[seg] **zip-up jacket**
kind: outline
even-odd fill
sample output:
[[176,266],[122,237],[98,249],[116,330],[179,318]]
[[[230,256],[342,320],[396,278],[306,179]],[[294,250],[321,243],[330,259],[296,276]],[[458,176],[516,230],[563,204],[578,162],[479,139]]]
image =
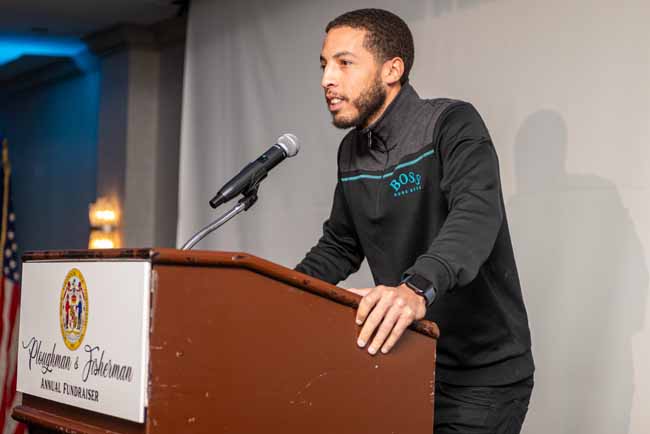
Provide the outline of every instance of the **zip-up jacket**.
[[407,82],[379,119],[366,129],[353,129],[344,138],[338,151],[338,178],[330,218],[323,224],[323,236],[295,269],[334,284],[358,270],[363,259],[367,258],[376,285],[398,286],[405,275],[416,273],[432,282],[436,290],[435,300],[427,309],[425,318],[437,323],[441,331],[437,356],[437,380],[459,385],[506,385],[531,376],[534,370],[529,329],[503,203],[497,156],[487,129],[478,113],[470,103],[447,99],[422,100]]

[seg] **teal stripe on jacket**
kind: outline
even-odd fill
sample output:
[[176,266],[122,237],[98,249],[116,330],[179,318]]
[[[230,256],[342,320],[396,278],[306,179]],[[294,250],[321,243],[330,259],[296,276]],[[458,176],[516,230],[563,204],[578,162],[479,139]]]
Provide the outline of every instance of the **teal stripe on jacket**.
[[363,174],[355,176],[342,178],[339,180],[342,182],[347,182],[354,181],[362,179],[374,179],[378,180],[388,178],[392,176],[397,170],[416,164],[425,158],[434,154],[434,150],[431,150],[424,153],[418,157],[413,160],[406,162],[400,164],[395,167],[394,170],[386,174],[380,175],[375,175]]

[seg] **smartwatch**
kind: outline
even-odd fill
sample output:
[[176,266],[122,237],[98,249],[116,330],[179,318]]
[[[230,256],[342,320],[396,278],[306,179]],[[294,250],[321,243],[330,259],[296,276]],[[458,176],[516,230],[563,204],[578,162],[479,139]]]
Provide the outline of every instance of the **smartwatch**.
[[424,297],[426,302],[426,305],[429,306],[433,303],[436,295],[436,290],[432,282],[420,275],[416,274],[411,274],[404,278],[401,283],[406,285],[410,288],[417,294]]

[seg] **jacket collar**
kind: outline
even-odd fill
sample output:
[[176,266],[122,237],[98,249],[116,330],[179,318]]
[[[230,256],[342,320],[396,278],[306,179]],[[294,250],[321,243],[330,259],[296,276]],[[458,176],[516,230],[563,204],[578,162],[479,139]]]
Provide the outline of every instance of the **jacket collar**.
[[368,127],[356,130],[369,141],[368,145],[372,148],[376,148],[382,151],[390,151],[398,145],[399,141],[403,134],[409,127],[409,121],[421,105],[421,101],[416,91],[407,81],[402,86],[398,94],[378,119]]

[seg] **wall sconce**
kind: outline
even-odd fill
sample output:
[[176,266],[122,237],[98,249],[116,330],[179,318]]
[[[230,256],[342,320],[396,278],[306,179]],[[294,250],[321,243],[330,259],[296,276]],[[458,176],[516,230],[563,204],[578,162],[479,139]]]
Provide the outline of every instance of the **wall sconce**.
[[91,228],[89,240],[89,249],[100,249],[117,248],[121,247],[121,238],[118,230],[118,226],[120,218],[119,208],[116,200],[112,200],[105,197],[99,197],[97,201],[89,205],[89,219]]

